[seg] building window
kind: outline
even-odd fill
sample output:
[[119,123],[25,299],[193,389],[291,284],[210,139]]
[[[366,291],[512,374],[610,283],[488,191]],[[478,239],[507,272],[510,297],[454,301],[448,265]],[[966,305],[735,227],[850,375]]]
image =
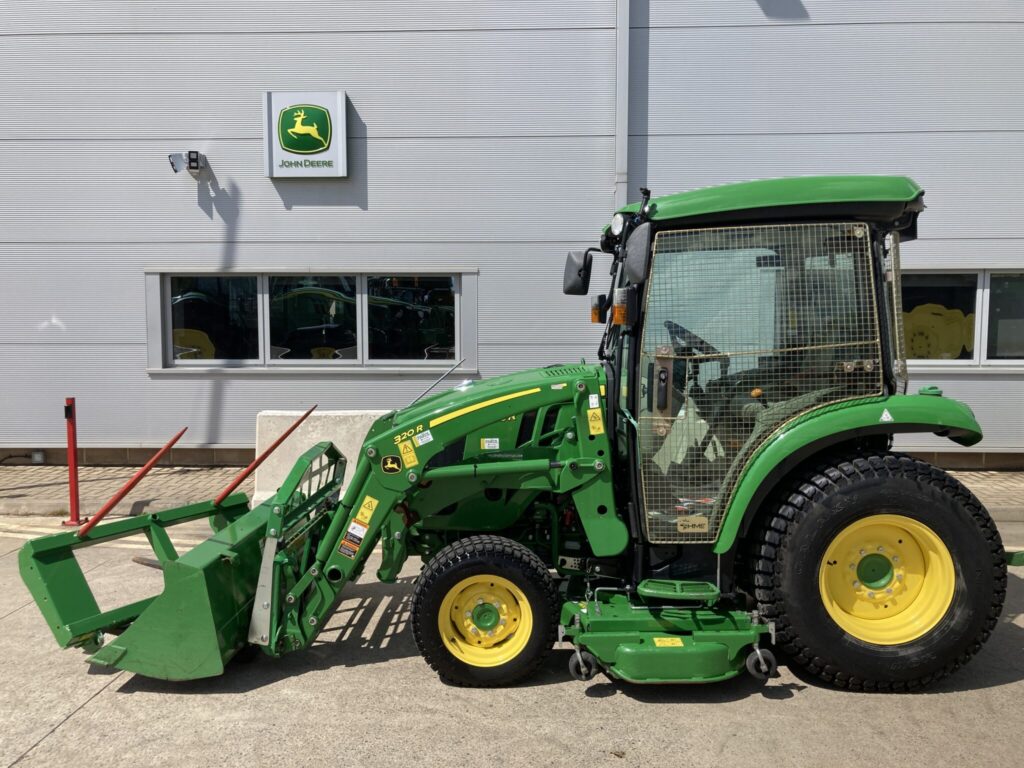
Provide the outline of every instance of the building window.
[[905,273],[902,277],[902,301],[904,336],[907,358],[915,360],[976,361],[975,318],[978,305],[979,273]]
[[357,280],[354,276],[275,276],[269,276],[269,356],[271,360],[295,361],[322,360],[358,360],[358,303]]
[[399,272],[388,274],[186,274],[146,273],[149,370],[179,367],[228,366],[283,369],[303,367],[322,371],[326,368],[380,370],[448,367],[452,361],[461,360],[463,372],[476,370],[477,275],[474,270],[451,274]]
[[368,349],[370,360],[455,360],[455,279],[447,276],[404,276],[367,276],[368,323]]
[[253,276],[183,276],[171,276],[169,283],[169,300],[171,355],[175,361],[254,360],[259,359],[259,343],[257,319],[257,279]]
[[989,279],[989,304],[988,311],[986,356],[987,360],[995,361],[1024,359],[1024,274],[990,274]]

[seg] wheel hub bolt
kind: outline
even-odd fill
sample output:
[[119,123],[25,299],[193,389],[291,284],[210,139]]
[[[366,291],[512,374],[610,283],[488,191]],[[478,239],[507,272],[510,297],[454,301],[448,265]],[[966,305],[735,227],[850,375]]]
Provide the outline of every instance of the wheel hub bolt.
[[482,605],[484,601],[483,600],[482,598],[478,598],[476,602],[477,605]]
[[878,552],[884,552],[884,548],[883,546],[879,546],[877,549]]
[[899,557],[895,555],[892,557],[892,561],[895,562],[899,562]]
[[860,582],[856,580],[854,581],[853,582],[853,587],[855,588],[859,588],[860,586]]
[[893,595],[893,590],[891,587],[886,589],[886,593],[891,595],[892,593]]
[[470,618],[472,614],[471,613],[470,611],[465,611],[465,617]]
[[864,549],[860,549],[858,553],[862,556],[866,554],[866,550]]
[[868,597],[873,599],[875,597],[875,593],[873,591],[869,591],[868,593]]

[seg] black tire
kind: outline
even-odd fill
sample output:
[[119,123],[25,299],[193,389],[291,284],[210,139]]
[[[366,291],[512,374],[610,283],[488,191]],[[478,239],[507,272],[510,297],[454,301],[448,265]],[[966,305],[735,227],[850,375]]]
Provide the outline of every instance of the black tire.
[[[864,691],[914,690],[933,683],[958,669],[980,650],[996,625],[1002,609],[1007,583],[1005,556],[999,534],[984,507],[962,484],[938,468],[901,454],[881,453],[836,459],[802,475],[756,533],[755,554],[751,563],[756,597],[762,616],[776,623],[777,647],[795,664],[837,687]],[[874,514],[903,515],[926,525],[940,538],[952,557],[955,581],[951,603],[936,625],[921,636],[898,645],[869,644],[844,631],[829,614],[822,599],[818,576],[823,556],[832,540],[851,523]]]
[[[442,549],[427,565],[417,581],[413,596],[412,619],[414,638],[423,657],[445,682],[470,687],[495,687],[512,685],[534,674],[554,645],[561,604],[552,578],[544,562],[525,546],[507,538],[493,535],[478,535],[462,539]],[[457,657],[442,638],[437,618],[446,595],[464,579],[480,575],[495,575],[511,582],[526,596],[532,616],[532,627],[525,645],[513,658],[497,666],[474,666]]]

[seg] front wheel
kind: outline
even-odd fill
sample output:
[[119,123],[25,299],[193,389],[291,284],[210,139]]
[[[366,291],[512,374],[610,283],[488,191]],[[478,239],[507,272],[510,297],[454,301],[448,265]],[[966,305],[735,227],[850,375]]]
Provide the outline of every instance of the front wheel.
[[1001,612],[1006,586],[1006,566],[1000,537],[986,510],[966,488],[942,471],[906,456],[885,453],[835,461],[800,478],[760,531],[754,563],[754,588],[761,612],[776,623],[779,647],[797,664],[836,686],[860,690],[911,690],[933,682],[964,665],[989,637]]
[[535,672],[554,644],[560,605],[550,572],[538,556],[521,544],[500,536],[480,535],[462,539],[444,548],[429,562],[417,582],[413,597],[412,620],[415,640],[424,659],[446,682],[466,686],[503,686],[515,683]]

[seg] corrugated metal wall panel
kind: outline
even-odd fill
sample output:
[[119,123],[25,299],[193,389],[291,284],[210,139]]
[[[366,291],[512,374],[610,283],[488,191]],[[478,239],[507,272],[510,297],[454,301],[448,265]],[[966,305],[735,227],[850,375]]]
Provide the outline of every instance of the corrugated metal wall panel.
[[964,449],[947,439],[929,435],[905,435],[897,438],[896,447],[901,450],[936,451],[1024,451],[1024,377],[1018,372],[980,374],[976,372],[929,374],[910,372],[910,392],[928,384],[939,386],[946,397],[962,400],[970,405],[986,436],[976,448]]
[[630,137],[631,176],[636,184],[644,182],[657,194],[737,180],[795,175],[842,173],[910,174],[926,191],[927,210],[920,219],[920,233],[930,239],[969,237],[1020,237],[1020,181],[1024,176],[1024,133],[976,133],[775,135],[767,136],[731,135],[675,137]]
[[348,127],[353,137],[612,135],[614,124],[614,31],[603,30],[475,31],[471,32],[327,34],[18,37],[5,39],[0,49],[0,102],[17,107],[0,111],[0,137],[11,139],[77,139],[118,140],[262,138],[262,92],[275,89],[346,90],[350,103]]
[[686,27],[848,24],[872,24],[962,22],[969,21],[1024,22],[1024,6],[1015,0],[939,0],[901,0],[897,2],[853,0],[711,0],[631,0],[631,25],[635,27]]
[[[1024,46],[1020,46],[1024,3],[910,0],[894,3],[823,0],[689,0],[631,0],[630,194],[635,200],[637,186],[648,186],[657,194],[732,181],[790,175],[849,173],[909,174],[925,188],[927,209],[920,219],[920,240],[903,248],[904,268],[1024,269],[1024,238],[1021,231],[1020,196],[1024,165]],[[987,437],[976,450],[1024,450],[1024,366],[1015,370],[912,373],[913,387],[932,382],[974,406]],[[921,450],[952,450],[951,442],[927,436],[902,438],[897,444]]]
[[[360,139],[349,142],[349,178],[342,180],[270,180],[263,176],[260,141],[0,142],[0,166],[7,170],[0,188],[0,227],[7,241],[96,241],[372,240],[452,241],[578,240],[597,236],[613,205],[613,137],[548,137],[544,138]],[[206,152],[219,189],[195,181],[188,173],[172,174],[166,154],[192,148]],[[232,262],[231,248],[225,248],[224,263]]]
[[[586,300],[559,295],[564,251],[593,244],[612,211],[614,173],[614,0],[430,2],[190,2],[152,4],[11,2],[0,20],[0,102],[18,107],[0,113],[0,274],[0,367],[0,445],[62,445],[62,397],[78,397],[82,445],[158,445],[183,424],[191,425],[184,444],[252,445],[256,411],[269,408],[390,408],[408,403],[436,377],[435,373],[388,374],[321,369],[297,373],[231,370],[147,373],[144,282],[146,269],[201,269],[325,271],[414,268],[420,266],[477,272],[479,370],[488,375],[593,355],[598,341]],[[266,89],[345,89],[348,95],[349,179],[274,182],[262,176],[262,92]],[[204,151],[216,178],[211,185],[172,172],[165,156],[189,149]]]
[[[971,237],[960,239],[936,240],[926,236],[901,248],[901,263],[904,269],[947,269],[960,268],[977,269],[981,267],[992,269],[1024,269],[1024,237],[1004,238]],[[921,220],[922,235],[929,234],[931,215],[930,209]]]
[[927,25],[927,34],[907,34],[914,29],[898,25],[753,27],[634,30],[630,39],[636,65],[630,69],[631,88],[649,92],[647,107],[639,103],[630,113],[630,134],[724,134],[829,133],[1023,129],[1024,111],[1018,107],[1024,99],[1022,28],[1014,24]]
[[610,27],[614,24],[614,3],[599,0],[517,0],[513,3],[501,0],[349,0],[343,3],[281,0],[173,0],[127,9],[125,0],[91,0],[87,4],[55,3],[48,0],[4,0],[5,14],[0,19],[0,34],[88,34],[114,32],[129,34],[224,34],[262,32],[292,32],[309,33],[393,30],[430,31],[443,30],[583,28]]

